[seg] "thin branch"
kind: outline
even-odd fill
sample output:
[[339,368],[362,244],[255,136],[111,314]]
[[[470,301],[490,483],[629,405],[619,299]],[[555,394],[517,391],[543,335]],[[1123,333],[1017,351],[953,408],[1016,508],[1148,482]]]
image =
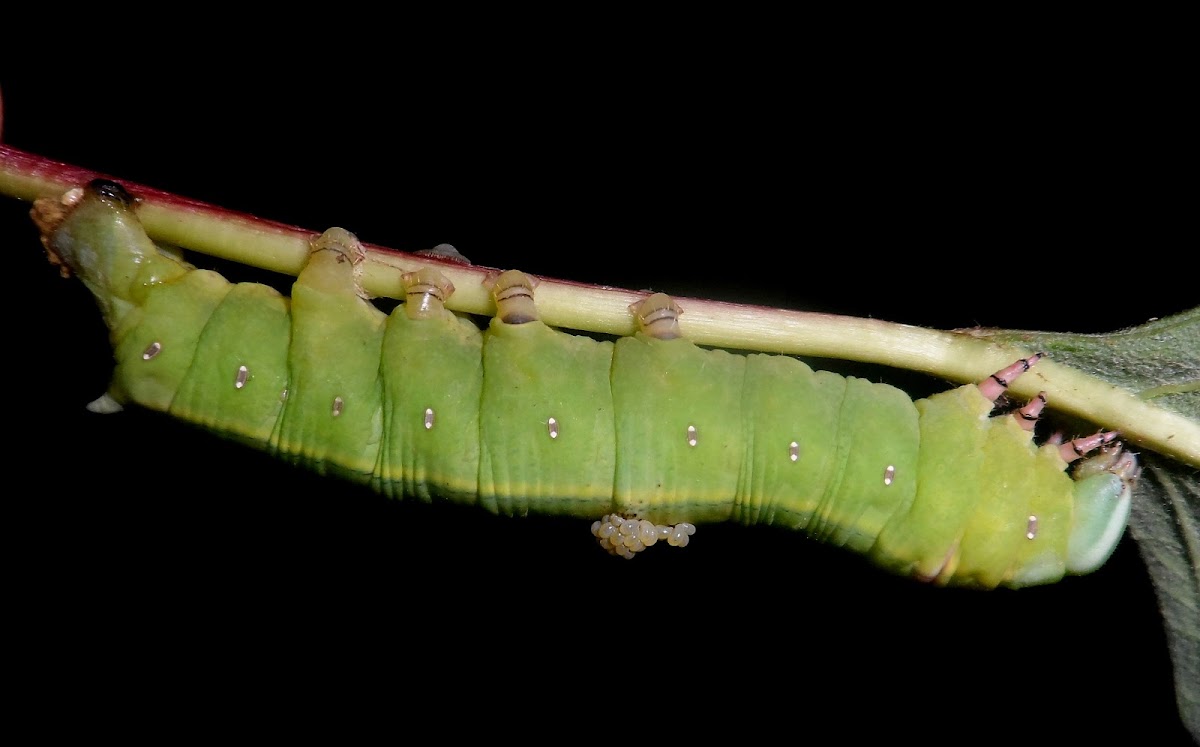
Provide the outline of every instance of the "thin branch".
[[[990,342],[968,335],[867,319],[793,311],[688,298],[678,298],[685,313],[680,322],[684,334],[699,344],[729,348],[855,360],[919,371],[962,382],[977,381],[1032,351]],[[228,260],[295,276],[304,265],[315,233],[194,201],[148,187],[122,182],[139,201],[138,216],[152,239]],[[1119,431],[1125,439],[1200,468],[1200,424],[1137,398],[1131,393],[1069,367],[1047,361],[1039,364],[1036,377],[1019,378],[1011,392],[1029,399],[1044,390],[1055,408]],[[634,330],[629,305],[643,297],[643,293],[540,277],[537,308],[549,325],[598,333],[629,334]],[[402,272],[436,264],[457,288],[446,306],[468,313],[491,314],[494,308],[482,281],[496,270],[470,266],[370,246],[362,283],[371,295],[403,298]],[[55,195],[105,175],[52,161],[0,144],[0,193],[26,200]]]

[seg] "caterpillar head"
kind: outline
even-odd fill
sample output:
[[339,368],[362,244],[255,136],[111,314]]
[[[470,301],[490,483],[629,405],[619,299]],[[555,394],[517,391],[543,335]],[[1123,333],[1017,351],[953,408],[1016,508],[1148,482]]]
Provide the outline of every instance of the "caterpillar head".
[[1075,508],[1068,550],[1067,567],[1069,572],[1079,574],[1088,573],[1097,569],[1110,557],[1123,533],[1130,511],[1133,484],[1140,471],[1136,457],[1117,444],[1080,463],[1074,471],[1075,487]]

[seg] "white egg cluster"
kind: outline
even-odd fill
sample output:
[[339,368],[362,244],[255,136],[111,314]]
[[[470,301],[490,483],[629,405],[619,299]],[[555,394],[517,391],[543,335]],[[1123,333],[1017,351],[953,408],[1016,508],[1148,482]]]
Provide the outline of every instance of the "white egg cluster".
[[685,522],[671,526],[653,523],[647,520],[627,519],[615,513],[605,515],[599,520],[592,523],[591,531],[603,548],[612,554],[631,559],[637,553],[661,540],[672,546],[685,547],[696,530],[695,525]]

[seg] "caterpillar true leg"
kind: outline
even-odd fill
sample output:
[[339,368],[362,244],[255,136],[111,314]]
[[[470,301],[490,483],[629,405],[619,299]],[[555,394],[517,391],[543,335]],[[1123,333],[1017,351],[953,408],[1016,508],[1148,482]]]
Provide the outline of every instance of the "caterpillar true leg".
[[1114,431],[1107,431],[1084,437],[1080,437],[1059,446],[1059,453],[1066,462],[1073,462],[1084,457],[1089,453],[1113,442],[1119,435]]
[[1033,431],[1047,402],[1044,392],[1040,392],[1037,396],[1023,407],[1016,411],[1014,414],[1022,428],[1027,431]]
[[1041,353],[1037,353],[1025,359],[1020,359],[990,376],[979,383],[978,387],[983,396],[994,403],[1007,389],[1012,382],[1022,374],[1026,372],[1045,355]]

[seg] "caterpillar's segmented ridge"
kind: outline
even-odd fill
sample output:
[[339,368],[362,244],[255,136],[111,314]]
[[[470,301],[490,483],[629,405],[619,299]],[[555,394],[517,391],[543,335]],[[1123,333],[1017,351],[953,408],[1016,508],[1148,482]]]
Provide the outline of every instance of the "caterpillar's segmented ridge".
[[[446,498],[517,516],[535,512],[595,518],[591,531],[607,551],[630,558],[659,541],[685,547],[699,522],[728,521],[781,525],[866,554],[887,569],[940,583],[988,587],[1043,583],[1098,567],[1123,532],[1136,460],[1114,456],[1075,480],[1064,471],[1070,453],[1108,446],[1115,433],[1038,447],[1030,431],[1046,401],[1042,397],[1010,416],[990,417],[994,399],[1042,354],[1019,360],[984,381],[914,402],[897,388],[814,370],[792,357],[701,349],[679,334],[680,307],[665,294],[652,294],[630,309],[640,331],[613,343],[551,329],[538,319],[535,279],[514,270],[490,278],[497,312],[485,330],[443,308],[455,287],[432,266],[405,274],[404,303],[387,316],[363,299],[358,277],[363,248],[343,229],[331,229],[315,246],[288,299],[260,284],[234,284],[160,251],[139,230],[117,188],[96,184],[47,230],[46,245],[92,287],[114,333],[116,360],[110,399],[164,411],[318,470],[363,482],[392,497]],[[97,251],[111,272],[89,278]]]

